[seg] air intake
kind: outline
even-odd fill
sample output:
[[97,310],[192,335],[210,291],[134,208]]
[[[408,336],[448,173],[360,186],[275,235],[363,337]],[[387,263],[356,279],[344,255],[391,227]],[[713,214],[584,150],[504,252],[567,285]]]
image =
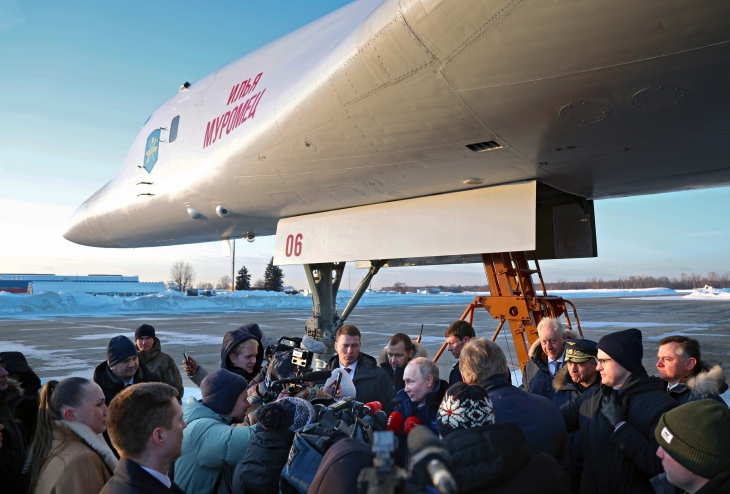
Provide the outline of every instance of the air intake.
[[474,152],[481,152],[499,149],[503,146],[494,141],[487,141],[485,142],[469,144],[465,146]]

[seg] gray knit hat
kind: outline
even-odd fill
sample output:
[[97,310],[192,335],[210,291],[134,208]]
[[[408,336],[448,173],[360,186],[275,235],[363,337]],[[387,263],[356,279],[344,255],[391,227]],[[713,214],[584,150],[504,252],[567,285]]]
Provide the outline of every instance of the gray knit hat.
[[654,433],[659,444],[674,460],[694,474],[707,479],[711,479],[728,469],[730,465],[730,409],[711,398],[687,403],[663,414]]

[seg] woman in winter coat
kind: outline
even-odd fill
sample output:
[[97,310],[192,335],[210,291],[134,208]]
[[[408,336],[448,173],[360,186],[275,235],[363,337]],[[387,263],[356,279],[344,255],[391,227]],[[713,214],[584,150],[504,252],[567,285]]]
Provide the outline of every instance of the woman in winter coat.
[[107,410],[103,391],[95,382],[83,378],[71,377],[60,381],[50,380],[41,390],[37,430],[31,449],[30,477],[31,481],[30,494],[98,494],[110,478],[118,461],[101,434],[106,430]]

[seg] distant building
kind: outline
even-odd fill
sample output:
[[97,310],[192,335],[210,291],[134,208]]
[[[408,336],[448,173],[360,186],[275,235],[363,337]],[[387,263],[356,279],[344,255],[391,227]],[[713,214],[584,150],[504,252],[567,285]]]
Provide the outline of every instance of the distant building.
[[[0,274],[0,291],[9,291],[13,293],[40,293],[44,291],[63,292],[79,292],[94,295],[117,296],[123,297],[142,296],[166,291],[166,285],[161,282],[140,282],[137,276],[108,275],[104,274],[92,274],[84,276],[69,276],[49,274]],[[24,291],[20,285],[25,285]]]

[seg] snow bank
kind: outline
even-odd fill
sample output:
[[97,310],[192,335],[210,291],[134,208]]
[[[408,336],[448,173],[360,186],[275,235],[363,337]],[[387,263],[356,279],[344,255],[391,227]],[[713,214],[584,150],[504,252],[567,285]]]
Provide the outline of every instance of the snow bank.
[[687,299],[694,299],[717,300],[730,300],[730,289],[717,289],[707,286],[703,287],[705,288],[694,290],[688,294],[683,296],[682,298]]
[[[107,315],[117,313],[170,313],[193,312],[220,312],[259,309],[311,309],[311,296],[299,294],[289,295],[282,293],[259,291],[241,291],[209,297],[189,297],[179,292],[167,291],[149,295],[127,297],[93,296],[77,290],[45,291],[31,295],[0,292],[0,316],[25,318],[58,315]],[[360,306],[382,306],[468,304],[475,296],[489,294],[468,292],[462,293],[441,292],[437,294],[425,293],[411,293],[405,294],[373,291],[366,292],[360,302]],[[555,290],[548,293],[571,299],[606,297],[654,297],[672,295],[679,297],[681,293],[665,288],[635,290]],[[701,298],[730,299],[730,292],[721,290],[697,290],[684,298]],[[343,309],[353,292],[345,290],[339,293],[338,306]]]

